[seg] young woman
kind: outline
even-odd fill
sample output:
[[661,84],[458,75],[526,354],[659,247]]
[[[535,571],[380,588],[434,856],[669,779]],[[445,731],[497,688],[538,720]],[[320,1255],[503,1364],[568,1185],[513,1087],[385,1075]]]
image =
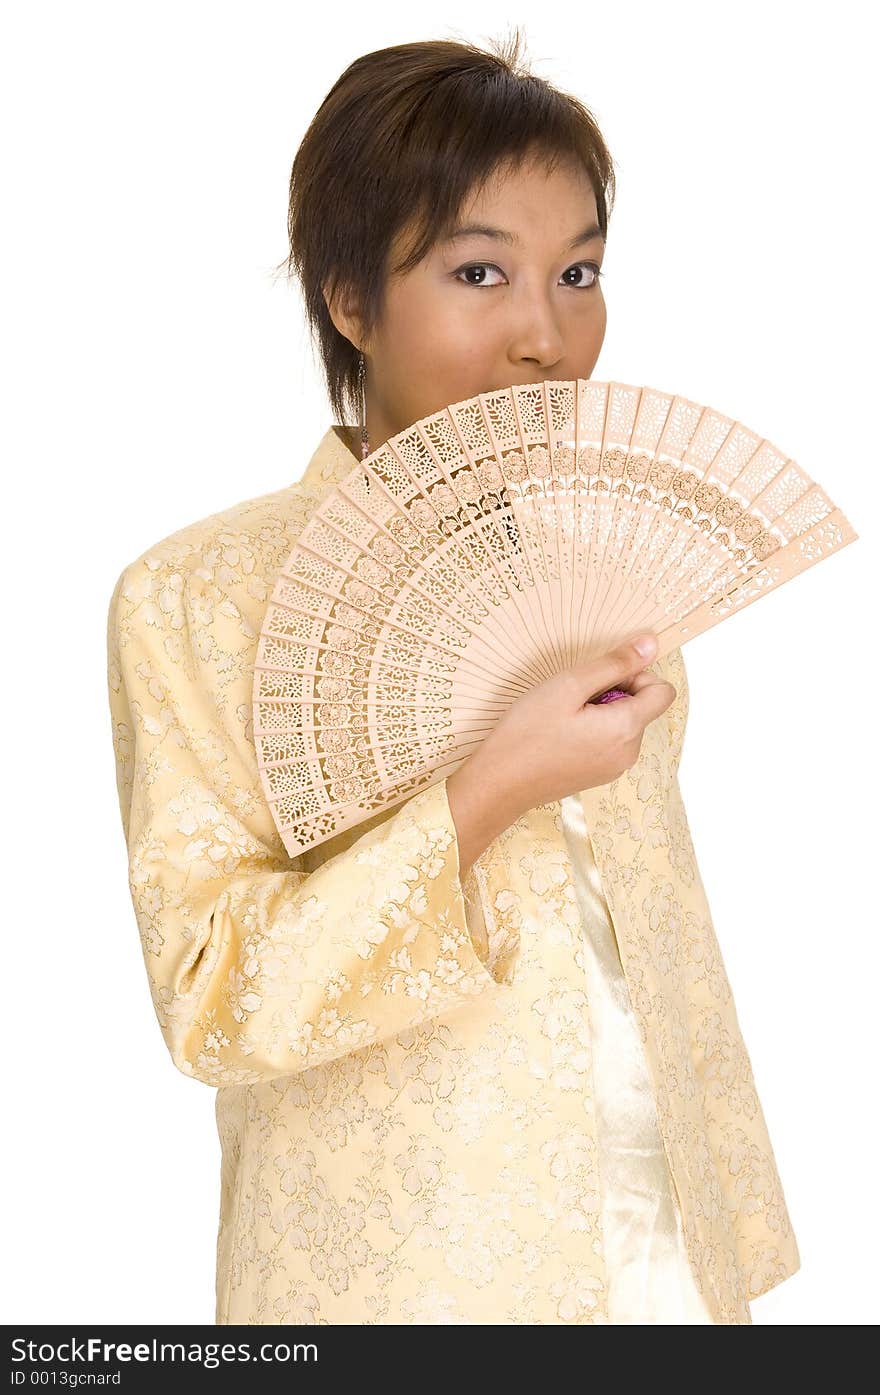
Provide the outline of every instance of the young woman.
[[[293,860],[287,856],[261,789],[252,731],[253,661],[269,594],[294,541],[324,495],[368,452],[418,418],[460,399],[513,384],[592,376],[607,318],[600,280],[613,188],[612,161],[594,120],[579,102],[519,68],[517,34],[512,52],[488,52],[452,41],[408,44],[363,55],[343,73],[321,105],[293,161],[289,211],[290,257],[321,352],[334,418],[298,483],[185,527],[125,568],[113,591],[108,626],[110,700],[132,897],[159,1024],[176,1067],[216,1089],[222,1164],[215,1320],[224,1323],[752,1323],[749,1303],[799,1268],[798,1250],[694,853],[677,780],[689,695],[680,649],[653,664],[630,641],[527,692],[452,776]],[[632,695],[601,707],[587,701],[616,682]]]

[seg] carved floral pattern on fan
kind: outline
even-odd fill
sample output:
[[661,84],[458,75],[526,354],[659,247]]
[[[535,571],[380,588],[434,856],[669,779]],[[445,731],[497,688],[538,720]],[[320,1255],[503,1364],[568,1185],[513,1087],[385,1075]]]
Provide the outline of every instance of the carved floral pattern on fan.
[[255,739],[263,786],[289,853],[294,854],[403,800],[458,768],[522,691],[567,667],[603,652],[640,630],[657,631],[661,657],[845,545],[858,536],[824,491],[769,441],[716,410],[652,388],[580,379],[519,386],[464,400],[411,425],[351,469],[323,499],[281,568],[261,629],[253,694]]

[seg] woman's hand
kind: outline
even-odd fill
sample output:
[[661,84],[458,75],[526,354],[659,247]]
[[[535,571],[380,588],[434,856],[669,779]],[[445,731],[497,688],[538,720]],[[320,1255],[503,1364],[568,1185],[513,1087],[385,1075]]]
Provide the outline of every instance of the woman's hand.
[[[677,695],[674,686],[645,670],[656,652],[656,635],[648,631],[653,642],[651,651],[643,656],[631,641],[544,681],[515,701],[472,755],[446,780],[450,803],[459,836],[462,867],[469,865],[495,836],[526,811],[588,788],[611,782],[637,762],[646,726],[668,708]],[[614,686],[626,689],[628,696],[601,704],[590,700]]]

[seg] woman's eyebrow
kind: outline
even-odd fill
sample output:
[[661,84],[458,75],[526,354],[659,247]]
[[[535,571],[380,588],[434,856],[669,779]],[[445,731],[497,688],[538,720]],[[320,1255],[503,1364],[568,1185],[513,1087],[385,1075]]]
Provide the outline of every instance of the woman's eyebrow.
[[[509,245],[518,244],[520,239],[514,233],[488,225],[471,223],[458,228],[444,241],[448,243],[472,236],[482,236],[499,240]],[[594,223],[575,236],[568,245],[569,250],[591,241],[598,237],[605,241],[600,227]]]

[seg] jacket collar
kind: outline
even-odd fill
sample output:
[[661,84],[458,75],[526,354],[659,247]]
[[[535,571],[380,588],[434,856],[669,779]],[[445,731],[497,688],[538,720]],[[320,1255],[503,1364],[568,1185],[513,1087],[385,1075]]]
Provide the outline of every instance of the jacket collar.
[[359,462],[359,458],[351,449],[344,436],[345,428],[338,424],[333,424],[326,432],[313,454],[300,481],[308,488],[320,488],[326,484],[338,484]]

